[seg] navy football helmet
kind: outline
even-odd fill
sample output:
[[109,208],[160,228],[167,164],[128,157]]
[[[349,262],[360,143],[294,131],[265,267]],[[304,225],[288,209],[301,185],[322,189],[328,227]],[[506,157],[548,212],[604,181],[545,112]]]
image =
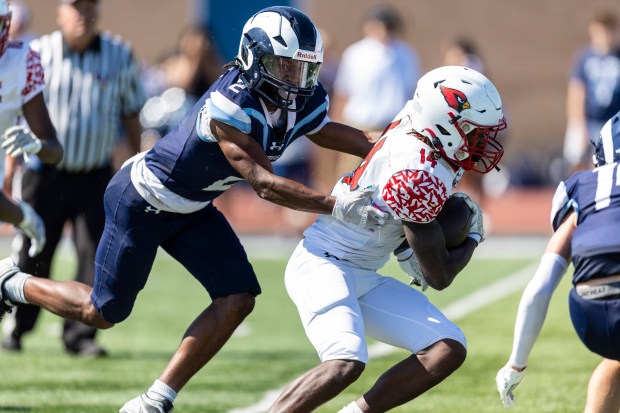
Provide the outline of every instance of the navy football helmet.
[[0,0],[0,57],[3,55],[8,45],[9,39],[9,31],[11,20],[11,12],[7,0]]
[[323,60],[323,46],[320,34],[310,19],[303,13],[293,7],[273,6],[262,10],[249,19],[244,27],[236,59],[242,73],[241,78],[248,87],[279,108],[296,112],[302,110],[309,97],[313,94],[318,81],[319,68]]
[[606,122],[602,128],[598,139],[596,143],[593,143],[595,147],[595,152],[593,156],[593,160],[596,167],[602,166],[620,161],[620,112],[619,112]]

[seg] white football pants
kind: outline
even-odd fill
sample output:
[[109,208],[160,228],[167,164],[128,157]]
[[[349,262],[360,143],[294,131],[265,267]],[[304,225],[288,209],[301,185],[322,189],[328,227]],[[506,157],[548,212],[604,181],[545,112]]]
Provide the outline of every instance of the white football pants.
[[368,363],[368,354],[365,335],[390,345],[405,349],[415,354],[441,339],[453,339],[466,346],[466,340],[460,328],[450,321],[418,290],[393,278],[380,275],[376,271],[357,268],[344,261],[326,255],[324,251],[311,247],[307,239],[300,242],[289,261],[285,272],[285,283],[289,295],[297,307],[307,335],[322,361],[337,359],[357,360]]

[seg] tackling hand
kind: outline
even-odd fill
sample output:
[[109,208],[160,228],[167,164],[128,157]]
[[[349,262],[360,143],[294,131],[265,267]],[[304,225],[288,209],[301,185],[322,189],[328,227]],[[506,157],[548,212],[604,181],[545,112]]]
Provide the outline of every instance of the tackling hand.
[[513,392],[522,380],[525,374],[525,370],[519,371],[513,369],[509,362],[502,368],[498,372],[496,376],[496,381],[497,389],[500,394],[500,398],[505,408],[510,408],[513,406],[515,398]]
[[461,198],[465,201],[470,208],[472,212],[472,214],[469,232],[469,236],[474,239],[479,243],[483,242],[485,240],[484,233],[483,220],[483,216],[482,211],[479,205],[472,200],[468,195],[462,192],[458,192],[451,195],[452,197],[456,197]]
[[371,231],[381,228],[385,224],[386,218],[386,213],[375,207],[371,200],[372,195],[377,187],[368,187],[360,190],[353,191],[346,195],[337,197],[332,213],[332,217],[358,225]]
[[38,255],[44,247],[46,242],[45,226],[41,218],[28,203],[23,201],[19,203],[19,205],[25,218],[15,227],[28,237],[31,239],[31,245],[28,251],[28,255],[31,257]]
[[421,269],[421,267],[414,254],[411,248],[409,248],[397,253],[396,257],[400,267],[411,278],[410,285],[415,285],[420,287],[423,292],[428,288],[428,284]]
[[0,147],[4,150],[6,154],[12,157],[16,157],[25,154],[35,154],[41,151],[42,147],[41,141],[27,128],[23,126],[13,126],[6,130],[0,140]]

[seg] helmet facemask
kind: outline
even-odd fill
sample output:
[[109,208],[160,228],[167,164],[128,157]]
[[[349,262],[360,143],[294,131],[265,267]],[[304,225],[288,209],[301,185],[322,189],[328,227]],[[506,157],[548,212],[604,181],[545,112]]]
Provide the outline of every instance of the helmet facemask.
[[266,93],[265,89],[263,85],[257,85],[258,89],[264,92],[263,96],[279,108],[293,111],[297,111],[303,109],[303,105],[301,108],[290,109],[294,101],[297,96],[308,98],[313,94],[317,83],[320,64],[309,62],[273,55],[265,54],[260,61],[262,80],[263,84],[267,84],[273,86],[271,93]]
[[463,142],[462,146],[455,151],[452,159],[457,165],[465,170],[471,170],[480,173],[486,173],[496,168],[504,153],[503,147],[497,139],[497,136],[500,131],[506,129],[506,123],[503,117],[498,124],[493,126],[486,126],[478,125],[469,120],[454,121],[454,126],[461,135]]

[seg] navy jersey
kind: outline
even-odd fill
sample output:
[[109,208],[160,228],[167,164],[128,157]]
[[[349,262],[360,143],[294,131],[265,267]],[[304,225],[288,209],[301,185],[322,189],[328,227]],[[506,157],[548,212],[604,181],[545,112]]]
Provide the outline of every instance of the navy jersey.
[[618,162],[586,171],[576,172],[568,179],[560,183],[554,196],[551,217],[553,229],[557,229],[568,212],[573,208],[577,214],[577,226],[573,235],[571,244],[573,264],[575,268],[573,283],[577,284],[591,279],[620,273],[620,221],[620,170]]
[[[164,201],[163,209],[175,212],[188,212],[183,207],[175,208],[175,204],[193,203],[204,206],[243,178],[229,163],[212,133],[209,125],[211,118],[225,123],[252,137],[263,149],[271,162],[278,159],[289,145],[299,137],[316,132],[328,121],[327,112],[329,103],[327,95],[320,83],[301,112],[287,112],[285,122],[278,128],[262,101],[243,84],[238,68],[231,68],[220,77],[198,101],[180,123],[149,150],[144,159],[146,168],[132,174],[132,180],[141,194],[149,200]],[[169,199],[179,197],[175,202]]]
[[620,109],[620,50],[614,50],[606,54],[600,54],[589,47],[580,51],[573,64],[571,77],[579,79],[585,86],[585,110],[587,119],[591,121],[597,121],[603,123],[615,115]]

